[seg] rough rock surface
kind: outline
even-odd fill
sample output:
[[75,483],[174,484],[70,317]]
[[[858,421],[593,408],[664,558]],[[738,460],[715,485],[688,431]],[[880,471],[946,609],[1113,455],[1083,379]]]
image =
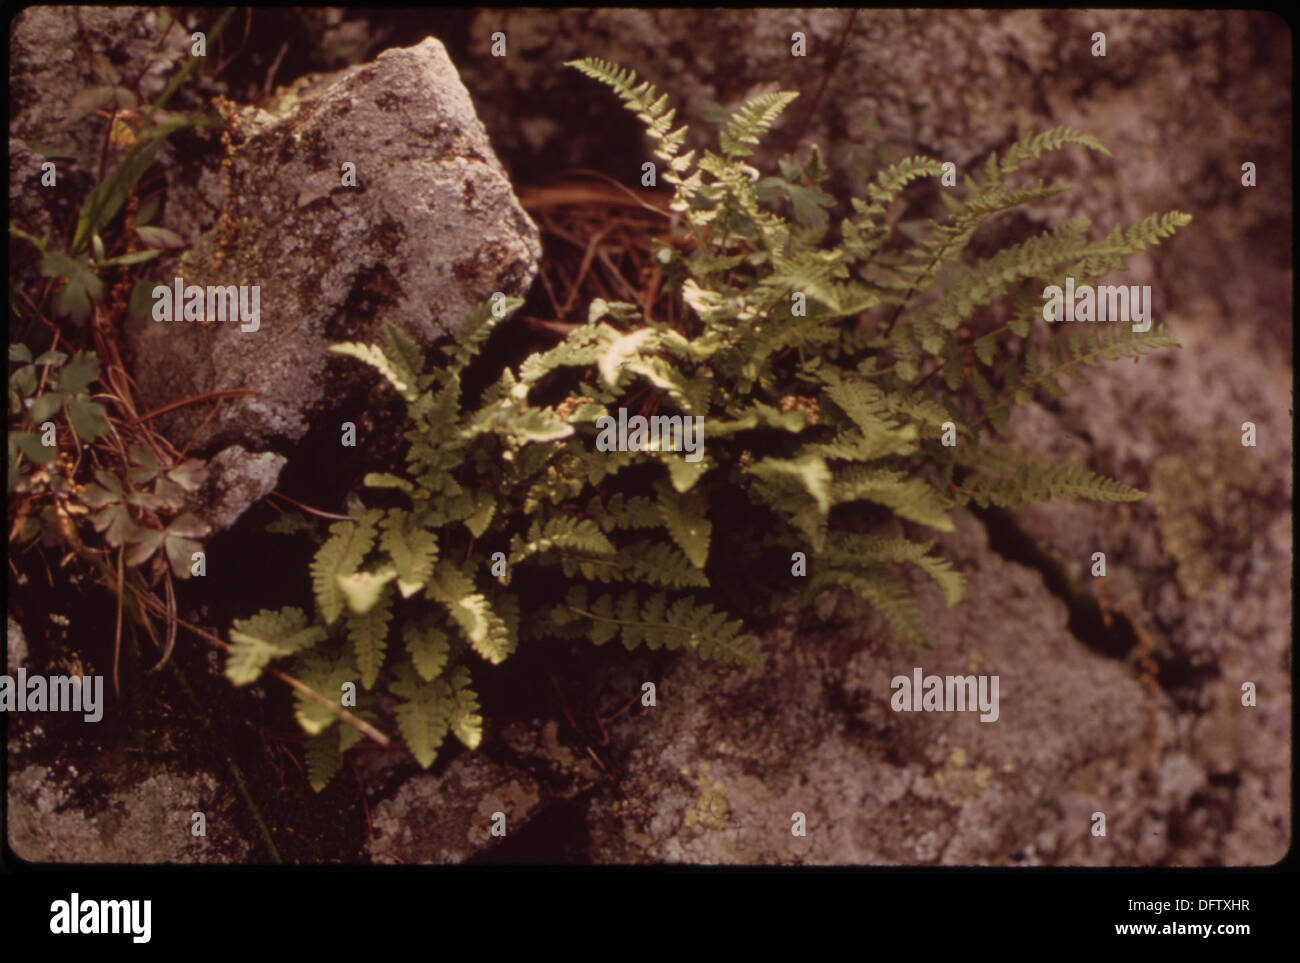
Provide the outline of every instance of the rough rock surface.
[[[95,726],[81,723],[62,714],[30,713],[11,714],[6,749],[9,775],[3,805],[9,845],[19,858],[34,863],[243,863],[254,851],[228,817],[237,800],[227,781],[208,772],[185,769],[176,764],[127,779],[117,779],[113,766],[105,765],[106,747],[95,740]],[[24,665],[29,672],[65,670],[29,664],[25,638],[15,619],[7,618],[8,672]],[[192,813],[204,813],[206,836],[192,835]]]
[[[969,577],[967,599],[948,611],[935,587],[917,580],[935,650],[920,650],[896,641],[876,616],[850,596],[835,596],[822,622],[810,613],[792,614],[758,641],[764,667],[747,671],[712,667],[681,656],[658,677],[634,657],[610,668],[605,678],[612,693],[640,692],[643,681],[656,682],[656,707],[636,706],[609,728],[609,745],[598,750],[617,777],[608,782],[551,721],[491,730],[480,754],[459,757],[442,773],[417,775],[376,808],[373,859],[430,862],[469,858],[497,844],[483,829],[493,811],[506,811],[513,835],[559,800],[581,796],[586,838],[583,859],[598,863],[678,862],[716,864],[1168,865],[1261,864],[1280,858],[1278,828],[1215,794],[1211,770],[1187,740],[1188,722],[1168,693],[1144,685],[1134,662],[1093,653],[1069,633],[1066,607],[1046,590],[1040,574],[991,552],[983,527],[963,513],[942,548]],[[976,712],[894,712],[890,680],[917,667],[929,675],[998,675],[999,718],[981,723]],[[1106,837],[1092,836],[1095,812],[1106,813]],[[803,813],[808,835],[791,835],[796,813]],[[1250,836],[1251,846],[1234,846],[1235,835]]]
[[[252,387],[258,396],[234,399],[198,433],[198,450],[234,443],[258,450],[300,439],[322,407],[329,408],[345,390],[327,371],[328,345],[336,340],[376,340],[386,317],[422,342],[457,328],[464,314],[494,293],[519,294],[531,283],[540,251],[535,229],[516,201],[442,45],[432,37],[414,47],[387,51],[373,63],[295,85],[268,109],[242,112],[230,165],[231,195],[223,219],[183,256],[174,273],[190,284],[260,285],[261,325],[255,332],[227,322],[205,327],[193,323],[144,321],[133,328],[130,341],[137,358],[135,375],[147,404],[158,406],[198,392]],[[202,406],[191,406],[159,420],[160,428],[178,440],[189,436],[207,414]],[[355,163],[357,187],[341,187],[341,164]]]
[[[1241,11],[860,10],[845,41],[851,10],[668,9],[479,10],[468,32],[468,52],[458,64],[494,143],[513,172],[596,166],[629,184],[638,183],[649,152],[639,124],[606,88],[561,65],[571,59],[595,55],[633,69],[666,93],[693,130],[687,146],[713,146],[716,135],[702,108],[711,100],[731,110],[752,93],[779,88],[802,93],[754,158],[758,169],[770,172],[807,122],[803,143],[819,143],[826,152],[835,191],[865,196],[866,177],[878,166],[919,152],[957,163],[959,171],[1024,134],[1066,123],[1102,138],[1114,157],[1071,148],[1035,164],[1035,176],[1054,176],[1076,185],[1075,190],[1027,211],[1037,227],[1087,215],[1099,231],[1177,206],[1197,218],[1173,243],[1131,260],[1133,283],[1152,283],[1159,313],[1190,308],[1226,319],[1253,318],[1252,336],[1261,349],[1290,356],[1290,270],[1289,213],[1292,167],[1290,27],[1273,14]],[[1259,167],[1259,188],[1241,187],[1241,164],[1250,160]],[[791,35],[798,30],[807,36],[807,57],[791,57]],[[1100,29],[1108,36],[1106,57],[1092,56],[1092,34]],[[494,31],[507,34],[507,57],[490,56]],[[820,97],[816,95],[843,39],[843,51]]]
[[[1063,502],[1021,507],[1017,513],[1024,527],[1052,552],[1078,584],[1115,607],[1123,603],[1150,641],[1162,685],[1180,706],[1179,727],[1167,751],[1185,752],[1184,766],[1199,772],[1206,788],[1198,794],[1198,807],[1229,822],[1217,858],[1228,865],[1267,863],[1283,857],[1291,839],[1292,621],[1293,429],[1289,370],[1264,357],[1247,366],[1250,334],[1218,331],[1205,319],[1190,317],[1175,327],[1184,349],[1102,369],[1090,384],[1061,399],[1059,415],[1034,407],[1013,416],[1011,433],[1024,447],[1105,472],[1150,493],[1144,500],[1123,505]],[[1092,555],[1100,550],[1106,554],[1106,578],[1092,577]],[[1254,683],[1257,706],[1242,705],[1242,684]],[[1242,445],[1244,422],[1255,424],[1256,447]]]
[[[93,88],[105,86],[112,71],[133,80],[139,74],[142,93],[154,98],[163,90],[175,58],[188,52],[181,29],[174,26],[158,44],[159,10],[155,8],[46,6],[23,9],[13,21],[9,37],[10,157],[10,218],[17,226],[40,238],[73,219],[87,193],[94,187],[101,158],[110,170],[122,153],[113,145],[104,153],[104,123],[96,116],[71,107],[74,98]],[[38,279],[36,254],[26,241],[10,236],[10,280],[31,283]],[[43,163],[55,163],[55,183],[49,187],[41,183]],[[101,54],[93,59],[86,54],[87,46]]]
[[[67,786],[76,779],[76,768],[58,778],[44,766],[34,765],[11,772],[9,790],[9,844],[19,857],[33,863],[240,863],[248,861],[251,849],[241,837],[226,835],[216,814],[234,803],[230,793],[208,773],[158,773],[126,788],[113,792],[94,814],[69,797]],[[197,837],[191,833],[193,811],[205,813],[207,836]]]
[[[78,112],[69,106],[74,97],[87,89],[108,83],[102,72],[110,65],[129,81],[153,59],[154,63],[141,79],[142,92],[149,98],[159,95],[167,83],[171,57],[189,53],[188,35],[175,25],[159,45],[159,8],[42,6],[25,9],[14,20],[9,40],[10,136],[51,148],[83,171],[93,171],[99,163],[103,137],[101,125],[79,121]],[[103,53],[102,59],[87,56],[87,48]]]
[[535,812],[540,798],[535,782],[479,756],[461,756],[441,777],[421,774],[405,782],[392,798],[375,807],[372,817],[374,832],[368,851],[372,860],[382,863],[461,863],[498,840],[491,835],[496,813],[503,813],[507,835],[514,826],[524,824]]
[[250,453],[241,445],[229,445],[207,462],[205,482],[193,501],[199,506],[199,514],[214,532],[231,528],[246,509],[274,490],[281,470],[287,461],[285,457],[273,452]]
[[[612,736],[628,749],[622,808],[592,807],[593,854],[599,861],[838,864],[1135,864],[1160,858],[1143,837],[1147,822],[1162,824],[1182,802],[1173,791],[1152,794],[1154,759],[1144,736],[1148,711],[1168,727],[1168,705],[1148,703],[1134,673],[1123,663],[1092,654],[1069,637],[1064,607],[1046,595],[1037,573],[989,554],[982,527],[961,514],[957,534],[944,539],[944,549],[969,576],[967,600],[947,611],[933,586],[921,586],[935,650],[919,650],[898,642],[855,599],[839,598],[829,626],[797,615],[761,640],[764,669],[743,673],[702,671],[686,659],[672,667],[659,685],[659,705],[617,724]],[[998,720],[981,723],[978,712],[895,712],[890,707],[892,676],[910,676],[918,665],[927,674],[1000,676]],[[1100,840],[1089,833],[1093,811],[1108,813],[1108,836]],[[791,834],[796,812],[806,818],[807,836]]]

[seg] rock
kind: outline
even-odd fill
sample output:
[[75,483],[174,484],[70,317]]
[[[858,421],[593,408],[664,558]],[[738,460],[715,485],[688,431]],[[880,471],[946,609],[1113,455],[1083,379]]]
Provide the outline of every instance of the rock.
[[287,460],[284,456],[271,452],[249,452],[241,445],[230,445],[208,460],[206,481],[194,498],[198,513],[214,532],[230,529],[247,508],[275,489],[280,472]]
[[[44,765],[31,765],[12,772],[8,793],[8,843],[19,858],[33,863],[242,863],[251,857],[251,846],[222,820],[221,813],[232,805],[231,793],[210,774],[161,772],[111,794],[93,814],[71,797],[69,785],[78,776],[75,770],[57,775]],[[192,814],[197,811],[205,814],[207,836],[192,836]]]
[[11,137],[9,145],[9,194],[10,216],[13,221],[35,237],[42,237],[52,232],[53,222],[41,196],[41,169],[45,158],[29,149],[21,139]]
[[89,89],[107,85],[114,72],[123,85],[141,75],[140,88],[147,100],[161,94],[178,59],[189,54],[189,34],[176,24],[160,39],[160,9],[143,7],[47,7],[23,9],[13,22],[10,39],[10,135],[25,140],[29,146],[42,145],[84,172],[98,171],[105,129],[97,117],[76,111],[71,105],[76,96]]
[[[441,43],[431,37],[415,47],[389,50],[370,63],[322,78],[304,77],[266,110],[242,111],[230,170],[232,193],[225,216],[160,282],[183,276],[186,284],[260,285],[261,326],[256,332],[228,322],[211,326],[145,321],[131,328],[130,342],[137,359],[135,376],[147,406],[156,407],[191,395],[231,388],[252,388],[258,396],[229,399],[221,415],[200,431],[194,447],[205,451],[229,443],[262,450],[298,441],[316,419],[359,383],[361,367],[350,361],[327,366],[328,344],[343,340],[378,341],[386,318],[423,343],[456,330],[465,314],[497,291],[511,296],[525,292],[536,272],[540,249],[536,230],[518,203]],[[174,439],[185,439],[204,421],[206,406],[188,406],[158,419],[159,428]],[[355,163],[357,188],[340,186],[341,164]]]
[[540,800],[537,783],[527,776],[490,761],[479,753],[456,758],[442,775],[420,774],[405,782],[391,798],[373,808],[372,821],[374,835],[366,850],[373,861],[384,863],[461,863],[501,841],[490,833],[497,812],[504,814],[506,834],[517,831],[536,810]]
[[[651,158],[641,127],[609,90],[561,64],[592,55],[633,69],[665,93],[691,131],[686,147],[714,147],[716,126],[705,119],[708,100],[732,110],[752,93],[778,88],[802,93],[754,156],[753,164],[766,175],[806,123],[803,141],[824,147],[835,193],[865,197],[867,180],[876,167],[921,152],[958,165],[959,174],[1021,135],[1066,124],[1096,135],[1112,150],[1113,158],[1072,147],[1034,163],[1032,177],[1052,176],[1075,185],[1075,190],[1024,210],[1030,224],[1006,214],[1002,222],[1023,239],[1024,228],[1054,226],[1070,216],[1089,216],[1098,235],[1172,207],[1193,213],[1194,223],[1154,252],[1132,259],[1130,283],[1152,283],[1160,313],[1204,300],[1221,318],[1261,318],[1249,328],[1261,346],[1290,357],[1290,235],[1285,216],[1286,179],[1243,189],[1241,163],[1276,172],[1291,170],[1292,146],[1287,123],[1291,69],[1287,26],[1266,12],[1071,11],[596,9],[533,10],[477,11],[470,26],[462,73],[497,148],[511,171],[596,167],[629,185],[640,184],[642,162]],[[1108,56],[1092,55],[1092,33],[1107,32]],[[791,56],[791,34],[805,33],[807,57]],[[507,36],[507,57],[490,56],[495,31]],[[1251,240],[1224,246],[1222,237]]]
[[[1121,602],[1149,640],[1165,688],[1182,708],[1182,723],[1196,735],[1191,759],[1219,786],[1196,805],[1220,809],[1225,831],[1247,820],[1257,827],[1250,833],[1224,832],[1225,848],[1213,857],[1231,865],[1263,865],[1279,860],[1289,846],[1291,715],[1290,675],[1292,592],[1285,574],[1293,565],[1291,369],[1260,349],[1254,334],[1215,329],[1210,319],[1193,313],[1168,319],[1185,347],[1149,355],[1138,364],[1114,363],[1092,373],[1092,385],[1073,387],[1053,415],[1036,406],[1013,412],[1010,433],[1023,447],[1104,472],[1149,493],[1144,500],[1125,504],[1060,501],[1018,508],[1018,521],[1061,562],[1079,585],[1117,607]],[[1106,553],[1107,577],[1092,578],[1089,561],[1096,550]],[[1242,422],[1255,422],[1257,447],[1242,446]],[[1242,705],[1242,683],[1254,682],[1258,700],[1254,707]]]
[[[615,743],[626,750],[625,808],[591,807],[592,861],[819,864],[1131,864],[1141,862],[1133,814],[1145,812],[1146,700],[1136,677],[1122,663],[1087,652],[1066,631],[1064,607],[1046,594],[1038,574],[990,555],[981,527],[960,514],[958,535],[946,538],[944,549],[970,577],[966,601],[948,611],[931,587],[920,585],[935,650],[920,650],[892,640],[878,618],[850,599],[851,621],[819,627],[810,616],[789,621],[760,640],[764,668],[745,672],[712,669],[683,657],[659,683],[658,707],[637,709],[611,729]],[[978,713],[894,712],[890,707],[892,676],[909,675],[917,665],[930,675],[999,674],[1001,714],[996,722],[980,723]],[[1096,809],[1108,812],[1112,827],[1105,841],[1091,839],[1090,816]],[[807,836],[792,836],[792,816],[800,812],[806,820]],[[1171,707],[1160,701],[1154,710],[1167,716]]]
[[28,655],[27,645],[21,628],[11,615],[7,615],[6,619],[7,641],[7,673],[12,674],[19,668],[25,666]]

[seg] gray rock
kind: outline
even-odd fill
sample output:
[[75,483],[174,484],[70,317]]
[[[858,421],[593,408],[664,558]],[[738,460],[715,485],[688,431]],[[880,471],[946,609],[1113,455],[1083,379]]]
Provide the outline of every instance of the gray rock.
[[[990,555],[982,528],[961,514],[958,534],[945,539],[945,550],[970,577],[966,601],[948,611],[930,586],[919,585],[935,650],[919,650],[893,640],[878,619],[853,599],[845,602],[853,621],[825,626],[795,617],[760,641],[764,668],[747,672],[717,671],[683,658],[659,681],[658,707],[637,709],[613,728],[614,741],[629,753],[620,807],[591,806],[593,860],[597,862],[844,864],[1131,864],[1141,862],[1130,814],[1146,808],[1142,766],[1117,763],[1144,752],[1145,699],[1135,676],[1120,663],[1091,654],[1065,630],[1065,608],[1046,594],[1038,574]],[[1000,678],[1000,718],[984,724],[976,713],[894,712],[890,680],[919,666],[929,675],[997,674]],[[1106,810],[1113,826],[1104,845],[1090,845],[1090,815]],[[807,836],[791,835],[793,814],[806,817]]]
[[34,236],[41,237],[52,231],[53,222],[41,196],[42,164],[46,162],[44,157],[30,150],[21,139],[11,138],[9,145],[9,195],[10,217],[13,222]]
[[200,515],[215,532],[231,528],[246,509],[274,490],[281,470],[288,460],[275,452],[249,452],[239,445],[230,445],[208,460],[206,481],[195,497]]
[[[1266,865],[1282,857],[1290,843],[1292,589],[1286,574],[1293,567],[1291,368],[1248,333],[1217,330],[1209,317],[1193,313],[1170,320],[1185,347],[1148,356],[1140,364],[1116,363],[1095,372],[1090,386],[1074,386],[1053,415],[1035,406],[1012,413],[1011,434],[1024,448],[1104,472],[1147,492],[1145,500],[1124,504],[1061,501],[1018,508],[1018,521],[1065,566],[1082,588],[1104,598],[1112,608],[1122,603],[1148,638],[1192,739],[1191,757],[1204,774],[1237,786],[1203,794],[1200,809],[1220,810],[1224,828],[1207,835],[1216,842],[1203,852],[1212,860],[1232,865]],[[1095,550],[1107,553],[1106,578],[1092,578],[1089,559]],[[1241,425],[1247,420],[1256,424],[1257,447],[1243,447]],[[1241,686],[1253,681],[1258,705],[1243,706]],[[1234,830],[1245,822],[1255,827],[1248,833]]]
[[538,785],[532,778],[490,761],[477,753],[456,758],[442,775],[420,774],[402,784],[393,797],[374,807],[372,815],[373,837],[368,846],[369,859],[383,863],[460,863],[501,841],[491,834],[495,813],[504,813],[506,834],[518,831],[537,810],[540,799]]
[[[803,141],[823,146],[836,190],[865,197],[867,178],[877,166],[920,152],[956,163],[960,172],[1021,135],[1065,124],[1096,135],[1112,150],[1112,159],[1073,147],[1036,162],[1032,176],[1052,176],[1076,185],[1073,191],[1024,211],[1039,229],[1084,214],[1099,233],[1173,207],[1193,213],[1194,224],[1150,255],[1133,258],[1129,283],[1153,283],[1160,310],[1200,304],[1224,318],[1268,319],[1249,326],[1252,339],[1290,356],[1290,233],[1277,205],[1284,204],[1292,159],[1289,28],[1269,13],[1239,11],[1089,11],[859,10],[846,37],[851,10],[773,9],[571,9],[539,11],[523,8],[475,13],[461,72],[501,156],[512,170],[597,167],[630,185],[638,184],[649,144],[612,92],[561,64],[592,55],[635,70],[666,94],[692,128],[687,147],[714,147],[717,127],[704,118],[705,100],[732,109],[753,93],[778,87],[802,93],[754,157],[755,166],[766,175],[806,125]],[[1241,187],[1241,163],[1259,166],[1260,188]],[[1091,36],[1106,31],[1109,55],[1093,57]],[[507,34],[507,57],[490,56],[495,31]],[[805,33],[807,56],[791,56],[791,33]],[[1002,222],[1020,233],[1026,225],[1007,214]]]
[[[137,358],[135,376],[148,407],[206,392],[245,386],[258,395],[234,399],[199,434],[194,444],[200,451],[231,443],[262,450],[300,439],[312,421],[358,385],[359,367],[352,362],[326,367],[330,342],[379,339],[385,317],[423,343],[456,330],[465,314],[497,291],[513,296],[525,292],[536,272],[540,248],[535,227],[521,209],[441,43],[431,37],[415,47],[387,51],[370,64],[296,84],[267,109],[242,112],[231,171],[232,194],[225,215],[165,278],[182,276],[187,284],[260,285],[260,330],[241,332],[240,325],[144,322],[131,328],[130,342]],[[190,406],[158,419],[160,429],[176,440],[188,437],[207,415],[203,406]],[[356,164],[357,188],[340,186],[342,163]]]
[[[374,809],[376,840],[367,853],[375,861],[457,862],[490,846],[485,828],[492,812],[505,811],[513,834],[555,801],[586,793],[587,855],[592,863],[1119,865],[1267,862],[1281,854],[1268,841],[1279,825],[1269,820],[1236,821],[1237,830],[1225,838],[1215,795],[1203,763],[1179,747],[1180,712],[1164,693],[1147,691],[1127,663],[1091,653],[1066,630],[1066,612],[1035,572],[992,554],[981,526],[959,513],[957,533],[943,538],[943,549],[969,577],[967,599],[949,611],[933,585],[916,580],[934,650],[921,650],[896,641],[878,617],[851,597],[841,597],[832,623],[794,613],[758,640],[764,666],[751,672],[711,666],[682,655],[657,679],[634,657],[612,666],[604,677],[609,691],[636,693],[644,680],[656,682],[658,706],[636,706],[610,726],[610,746],[599,750],[617,771],[617,790],[582,756],[559,741],[554,722],[489,731],[487,753],[508,750],[509,765],[465,753],[439,775],[421,774]],[[890,679],[919,667],[928,675],[998,675],[1000,718],[984,723],[972,712],[894,712]],[[1107,816],[1107,836],[1090,834],[1096,811]],[[807,836],[791,835],[794,815],[803,814]],[[1273,781],[1266,790],[1285,801],[1285,785]]]
[[[163,39],[159,37],[160,8],[46,6],[25,9],[15,18],[10,35],[10,136],[49,147],[70,158],[72,165],[86,172],[98,170],[104,136],[104,123],[70,107],[73,98],[88,89],[108,83],[100,71],[111,63],[126,84],[142,73],[140,86],[147,99],[161,94],[179,58],[189,54],[189,34],[174,24]],[[89,57],[88,49],[103,57]]]
[[28,652],[25,638],[21,628],[11,615],[7,615],[6,620],[7,648],[7,671],[11,674],[19,668],[25,666],[28,656]]
[[[234,802],[231,792],[209,773],[181,774],[162,772],[111,793],[93,813],[75,801],[70,786],[77,772],[54,773],[44,765],[30,765],[12,773],[8,790],[8,843],[19,858],[36,863],[241,863],[248,860],[253,850],[224,816]],[[204,812],[206,836],[192,836],[192,813]]]

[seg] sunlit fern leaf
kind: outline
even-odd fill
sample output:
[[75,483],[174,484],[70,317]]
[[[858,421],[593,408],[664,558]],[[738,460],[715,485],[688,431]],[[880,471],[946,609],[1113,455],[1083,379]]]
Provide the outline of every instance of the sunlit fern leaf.
[[278,610],[265,609],[249,619],[235,620],[230,633],[231,641],[225,674],[235,685],[244,685],[256,680],[264,668],[272,659],[290,655],[314,645],[326,637],[326,631],[319,626],[309,624],[302,609],[286,607]]

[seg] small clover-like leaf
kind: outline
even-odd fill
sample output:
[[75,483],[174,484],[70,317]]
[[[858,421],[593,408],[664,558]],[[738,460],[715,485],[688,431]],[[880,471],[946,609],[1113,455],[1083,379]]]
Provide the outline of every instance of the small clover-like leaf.
[[64,398],[62,393],[55,391],[47,391],[37,399],[29,410],[32,422],[40,424],[58,413],[63,408]]
[[188,492],[194,492],[201,486],[206,470],[205,463],[199,459],[190,459],[166,471],[167,478],[183,489]]
[[128,540],[129,546],[125,559],[126,565],[137,566],[142,564],[155,554],[158,548],[162,545],[164,537],[163,532],[155,529],[137,529]]
[[94,401],[77,399],[67,403],[67,413],[78,439],[84,442],[93,441],[109,432],[110,426],[103,407]]
[[37,465],[44,466],[54,459],[58,452],[58,448],[43,446],[40,435],[33,432],[13,432],[10,436],[19,450]]
[[160,477],[155,480],[153,496],[157,507],[171,511],[177,511],[185,506],[187,499],[185,491],[165,477]]
[[129,448],[129,456],[134,465],[128,471],[128,479],[132,484],[145,485],[158,475],[159,467],[156,457],[151,447],[139,441],[132,443]]
[[59,386],[63,391],[73,393],[83,391],[99,377],[99,365],[97,357],[93,352],[77,352],[68,363],[63,366],[59,375]]
[[118,502],[110,505],[91,515],[90,519],[96,530],[104,533],[106,542],[112,547],[120,547],[137,529],[125,504]]

